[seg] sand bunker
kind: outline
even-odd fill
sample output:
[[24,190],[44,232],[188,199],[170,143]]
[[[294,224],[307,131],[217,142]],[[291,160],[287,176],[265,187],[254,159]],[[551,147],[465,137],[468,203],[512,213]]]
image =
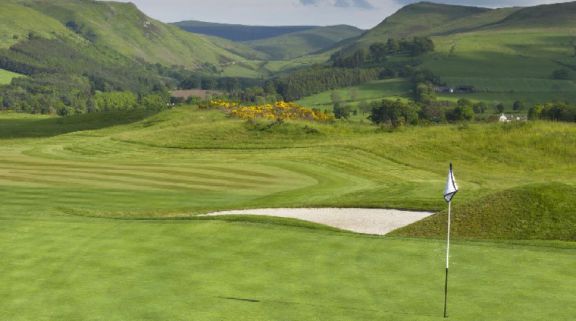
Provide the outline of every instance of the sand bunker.
[[274,209],[260,209],[242,210],[224,211],[205,214],[209,216],[230,215],[257,215],[299,219],[301,220],[313,222],[363,234],[384,235],[394,230],[408,225],[434,214],[429,212],[418,212],[384,209],[346,208],[278,208]]

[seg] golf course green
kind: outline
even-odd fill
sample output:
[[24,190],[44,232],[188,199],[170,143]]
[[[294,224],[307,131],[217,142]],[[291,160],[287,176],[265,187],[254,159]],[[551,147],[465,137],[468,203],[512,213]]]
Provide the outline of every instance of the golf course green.
[[[545,122],[424,126],[389,131],[359,122],[312,123],[299,121],[279,123],[234,120],[219,111],[180,107],[159,113],[133,112],[90,114],[65,118],[7,113],[0,113],[0,297],[0,320],[442,320],[445,242],[426,223],[422,232],[380,237],[338,231],[324,226],[287,219],[256,217],[198,217],[203,213],[220,210],[271,207],[364,207],[443,211],[442,191],[450,160],[461,190],[455,199],[455,217],[474,214],[481,200],[491,200],[488,213],[501,203],[497,195],[514,195],[524,188],[543,196],[540,186],[553,186],[563,206],[549,210],[550,215],[576,214],[570,201],[576,182],[576,125]],[[568,227],[561,234],[492,229],[490,235],[457,234],[452,253],[449,306],[449,320],[571,320],[576,313],[575,229]],[[524,203],[518,197],[507,207],[513,215],[524,215],[554,207],[547,203]],[[541,227],[555,229],[554,223]]]

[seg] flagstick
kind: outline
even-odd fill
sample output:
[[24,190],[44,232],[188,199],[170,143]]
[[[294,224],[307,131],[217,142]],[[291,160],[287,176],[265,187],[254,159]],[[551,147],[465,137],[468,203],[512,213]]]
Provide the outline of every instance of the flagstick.
[[444,311],[444,318],[447,318],[447,309],[448,287],[448,280],[449,264],[450,242],[450,236],[451,214],[451,202],[452,201],[448,202],[448,225],[447,238],[446,259],[446,263],[445,284],[445,290]]

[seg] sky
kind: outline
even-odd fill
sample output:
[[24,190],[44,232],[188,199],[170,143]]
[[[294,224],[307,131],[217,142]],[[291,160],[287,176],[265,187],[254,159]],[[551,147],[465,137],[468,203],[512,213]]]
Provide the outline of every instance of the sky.
[[[156,19],[166,22],[173,22],[187,20],[196,20],[212,22],[229,23],[253,25],[326,25],[349,24],[365,29],[373,27],[406,4],[418,2],[414,0],[115,0],[123,2],[132,2],[148,15]],[[444,0],[443,3],[490,7],[525,6],[558,2],[562,0]]]

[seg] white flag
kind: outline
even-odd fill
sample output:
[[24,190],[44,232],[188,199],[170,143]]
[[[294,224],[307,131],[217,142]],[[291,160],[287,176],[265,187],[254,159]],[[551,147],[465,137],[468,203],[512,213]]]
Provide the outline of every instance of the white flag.
[[450,202],[454,196],[458,191],[458,187],[455,180],[452,167],[452,163],[451,163],[448,177],[446,185],[444,192],[444,198],[446,202]]

